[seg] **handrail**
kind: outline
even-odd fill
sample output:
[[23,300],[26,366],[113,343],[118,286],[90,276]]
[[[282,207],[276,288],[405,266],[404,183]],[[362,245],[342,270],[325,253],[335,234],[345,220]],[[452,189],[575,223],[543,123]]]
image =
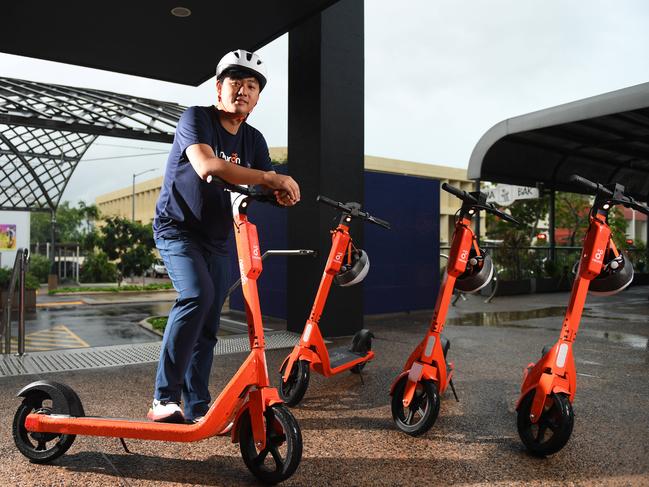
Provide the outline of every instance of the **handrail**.
[[18,333],[18,356],[24,355],[25,341],[25,316],[24,312],[25,304],[25,278],[26,270],[29,260],[29,249],[19,248],[17,251],[4,305],[4,311],[2,314],[2,321],[0,329],[1,333],[4,337],[4,347],[3,354],[11,354],[11,318],[13,299],[17,279],[19,284],[19,303],[18,310],[19,314]]
[[[262,262],[269,256],[273,255],[288,256],[317,256],[317,251],[313,250],[305,249],[298,249],[296,250],[267,250],[262,256]],[[226,298],[235,290],[240,286],[241,282],[241,278],[239,278],[229,289],[226,295]]]

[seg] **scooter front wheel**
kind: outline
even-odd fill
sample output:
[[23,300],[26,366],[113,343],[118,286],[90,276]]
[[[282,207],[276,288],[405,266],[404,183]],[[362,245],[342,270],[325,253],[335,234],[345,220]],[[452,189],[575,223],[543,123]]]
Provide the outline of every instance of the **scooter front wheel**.
[[249,411],[244,414],[241,419],[239,433],[240,450],[244,462],[253,475],[266,484],[274,484],[284,481],[294,473],[300,463],[302,454],[302,436],[298,423],[287,407],[282,404],[276,404],[267,408],[264,414],[266,433],[266,444],[264,449],[259,450],[255,443]]
[[408,407],[403,407],[403,398],[406,386],[408,382],[408,376],[404,375],[396,384],[392,398],[391,406],[393,419],[397,427],[402,431],[412,436],[418,436],[428,431],[432,426],[436,420],[439,413],[440,401],[437,385],[432,381],[428,380],[424,380],[417,383],[413,399]]
[[28,431],[25,427],[25,421],[28,415],[32,413],[45,414],[50,414],[52,410],[46,404],[49,398],[34,396],[25,398],[15,414],[13,422],[13,435],[14,441],[19,451],[33,463],[47,463],[52,461],[64,454],[70,447],[73,443],[75,439],[75,435],[70,435],[54,433],[41,433]]
[[292,407],[297,405],[303,398],[308,387],[310,376],[310,371],[309,362],[302,360],[295,360],[288,379],[285,383],[283,377],[288,361],[282,366],[280,373],[280,384],[278,388],[279,394],[281,398],[287,405]]
[[531,454],[541,457],[555,453],[562,449],[569,440],[574,424],[574,414],[568,396],[564,394],[552,393],[547,400],[540,418],[535,424],[531,422],[530,413],[535,393],[532,389],[524,398],[519,407],[517,418],[517,427],[520,438]]

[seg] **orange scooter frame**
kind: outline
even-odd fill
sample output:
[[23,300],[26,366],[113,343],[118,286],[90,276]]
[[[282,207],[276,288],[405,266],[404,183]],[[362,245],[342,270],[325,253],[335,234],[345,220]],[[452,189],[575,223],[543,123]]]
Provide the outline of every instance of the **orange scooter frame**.
[[[203,420],[194,424],[177,424],[102,417],[85,417],[77,395],[65,385],[42,381],[30,384],[17,393],[28,402],[40,402],[47,395],[54,403],[51,411],[28,404],[33,411],[27,415],[19,409],[14,426],[14,433],[24,425],[24,431],[18,431],[17,445],[21,451],[29,457],[29,444],[19,444],[21,439],[30,443],[30,435],[47,434],[69,438],[73,435],[83,435],[138,439],[179,442],[192,442],[218,435],[231,435],[231,442],[239,442],[244,418],[252,435],[251,441],[258,451],[266,452],[267,442],[283,429],[287,441],[292,441],[292,457],[273,471],[254,465],[256,458],[247,458],[242,444],[242,455],[246,464],[261,481],[275,482],[283,480],[291,475],[299,463],[301,455],[301,434],[296,421],[282,402],[276,388],[270,387],[265,352],[264,332],[257,287],[257,280],[262,271],[262,262],[256,226],[247,220],[246,210],[250,201],[256,194],[246,188],[228,186],[234,191],[246,191],[249,196],[240,204],[238,214],[234,215],[235,237],[248,325],[248,331],[251,350],[247,358],[211,406]],[[67,445],[63,452],[53,452],[57,457],[71,446]],[[44,462],[54,458],[36,458]]]
[[[576,371],[572,346],[577,334],[588,291],[592,282],[604,269],[606,256],[612,255],[617,259],[620,255],[611,237],[611,231],[607,223],[608,213],[613,204],[621,204],[649,214],[649,208],[634,201],[631,197],[624,194],[624,187],[618,184],[603,186],[573,174],[570,181],[586,188],[597,195],[589,215],[589,226],[585,237],[576,277],[573,283],[570,299],[558,340],[553,346],[544,348],[539,362],[529,364],[525,370],[520,396],[516,404],[518,433],[529,452],[537,456],[544,456],[555,453],[565,446],[572,432],[574,421],[572,406],[576,392]],[[620,291],[630,283],[633,276],[632,271],[626,281],[620,282]]]
[[479,210],[483,209],[504,219],[518,223],[511,217],[501,212],[486,202],[486,195],[479,192],[466,193],[445,183],[442,188],[460,198],[463,202],[454,232],[446,271],[437,298],[431,323],[424,338],[410,355],[401,372],[391,385],[390,392],[392,399],[392,414],[396,425],[401,431],[414,436],[422,434],[432,427],[439,413],[440,397],[450,385],[456,400],[458,400],[452,381],[455,363],[446,361],[450,343],[442,334],[447,314],[457,279],[467,271],[472,247],[477,255],[482,255],[474,233],[471,228],[471,219]]
[[352,218],[360,218],[390,229],[389,223],[372,216],[362,211],[357,203],[339,203],[319,195],[318,201],[343,211],[339,224],[331,233],[332,243],[325,267],[312,308],[299,342],[285,359],[280,367],[280,375],[281,381],[279,389],[281,398],[290,406],[294,406],[300,402],[308,388],[309,369],[326,377],[330,377],[348,370],[358,374],[366,363],[372,360],[376,354],[371,350],[372,333],[365,329],[358,331],[353,338],[351,347],[341,347],[328,351],[319,327],[319,323],[335,276],[340,272],[342,265],[350,260],[353,245],[349,229]]

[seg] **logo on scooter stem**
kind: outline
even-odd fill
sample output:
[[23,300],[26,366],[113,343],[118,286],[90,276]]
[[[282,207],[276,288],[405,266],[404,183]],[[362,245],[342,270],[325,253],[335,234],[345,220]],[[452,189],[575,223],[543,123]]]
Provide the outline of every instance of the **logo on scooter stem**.
[[460,262],[467,263],[469,254],[469,252],[468,250],[464,250],[460,253],[459,260]]
[[244,271],[244,266],[243,259],[240,258],[239,261],[239,266],[241,278],[241,282],[242,286],[247,284],[248,279]]

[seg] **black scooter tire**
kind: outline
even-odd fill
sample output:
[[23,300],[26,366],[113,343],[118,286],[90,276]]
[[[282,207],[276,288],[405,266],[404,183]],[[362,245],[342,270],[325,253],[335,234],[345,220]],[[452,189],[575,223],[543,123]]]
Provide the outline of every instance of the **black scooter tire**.
[[[536,424],[531,423],[530,413],[535,393],[532,389],[524,398],[519,407],[517,414],[517,429],[522,442],[533,456],[544,457],[560,451],[567,443],[571,435],[574,424],[574,414],[568,396],[564,394],[551,393],[552,404],[542,412],[541,417]],[[546,439],[546,433],[550,429],[551,435]]]
[[283,377],[286,365],[285,363],[281,369],[279,374],[280,380],[278,390],[280,398],[289,406],[293,407],[300,403],[304,396],[308,387],[310,376],[310,366],[308,361],[302,360],[298,360],[294,362],[288,381],[284,382]]
[[[273,485],[288,479],[296,470],[301,460],[303,445],[301,431],[297,421],[286,406],[282,404],[276,404],[267,408],[264,414],[266,426],[266,448],[258,452],[253,435],[250,415],[248,410],[241,418],[239,432],[240,451],[244,462],[252,474],[263,483]],[[285,448],[285,456],[281,453],[280,448]]]
[[[440,399],[437,386],[435,382],[428,380],[419,381],[418,387],[420,387],[419,395],[415,395],[408,409],[408,414],[406,414],[403,405],[403,398],[406,385],[408,381],[408,376],[404,375],[396,384],[392,397],[391,405],[392,417],[398,429],[407,434],[413,436],[418,436],[428,431],[433,425],[438,417],[440,405]],[[421,405],[424,406],[423,414],[417,413],[420,417],[415,422],[415,410],[419,411]]]
[[52,433],[35,433],[27,431],[25,427],[25,421],[28,415],[35,412],[42,414],[49,414],[52,410],[42,406],[43,399],[48,399],[38,395],[25,398],[17,410],[14,416],[12,431],[15,444],[19,451],[33,463],[42,464],[51,462],[66,453],[73,443],[76,437],[75,435],[71,435]]

